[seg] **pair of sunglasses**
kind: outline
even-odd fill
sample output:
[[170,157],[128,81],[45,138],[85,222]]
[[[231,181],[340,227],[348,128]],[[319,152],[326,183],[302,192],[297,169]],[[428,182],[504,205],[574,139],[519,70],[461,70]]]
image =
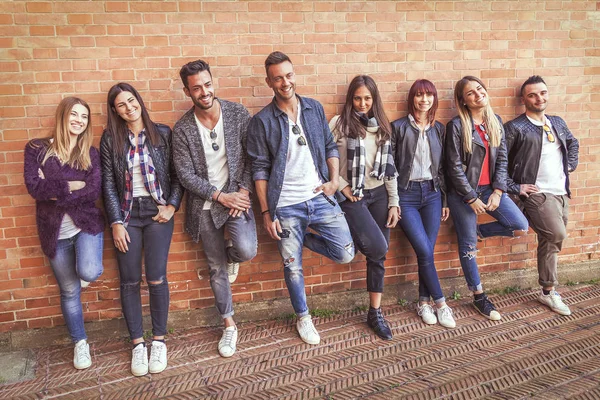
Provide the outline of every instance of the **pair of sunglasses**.
[[546,134],[547,138],[550,143],[554,143],[555,141],[555,137],[550,127],[546,124],[543,125],[543,130]]
[[212,141],[212,147],[214,151],[218,151],[219,150],[219,146],[216,142],[217,136],[215,129],[214,129],[210,131],[210,138]]
[[299,136],[297,140],[298,145],[302,146],[307,145],[306,139],[305,138],[302,134],[300,127],[298,125],[294,125],[292,128],[293,135],[294,134]]

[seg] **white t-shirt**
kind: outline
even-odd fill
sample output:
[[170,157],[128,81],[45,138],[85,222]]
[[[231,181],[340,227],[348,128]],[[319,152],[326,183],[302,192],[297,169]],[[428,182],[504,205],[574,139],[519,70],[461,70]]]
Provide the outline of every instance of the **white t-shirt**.
[[[289,141],[284,178],[280,195],[278,202],[277,207],[283,207],[300,203],[311,199],[320,194],[321,191],[315,193],[313,190],[323,184],[322,183],[313,160],[308,144],[308,139],[301,124],[300,111],[300,107],[298,110],[297,124],[288,119],[289,130],[288,135]],[[293,133],[293,125],[297,125],[301,133],[298,135]],[[304,138],[306,145],[300,145],[298,142],[300,136]]]
[[139,197],[143,197],[152,196],[146,188],[143,179],[143,175],[141,170],[140,159],[139,153],[136,151],[134,155],[133,162],[133,181],[132,179],[133,187],[133,198]]
[[[545,132],[542,133],[542,149],[538,172],[535,185],[543,192],[550,193],[556,195],[562,195],[566,194],[566,178],[563,166],[563,158],[560,144],[556,130],[553,128],[549,119],[545,117],[546,125],[549,126],[555,138],[554,144],[550,142]],[[544,124],[527,116],[531,123],[542,128]]]
[[[200,133],[200,137],[202,142],[208,169],[208,179],[211,185],[215,186],[217,189],[222,190],[229,179],[229,173],[225,146],[222,111],[214,130],[217,136],[214,140],[210,138],[210,130],[203,126],[195,114],[194,117]],[[213,202],[211,199],[206,199],[202,210],[209,210]],[[213,148],[213,143],[216,143],[219,147],[216,152]]]
[[67,239],[72,237],[79,233],[81,229],[77,227],[72,219],[69,214],[65,213],[62,220],[60,227],[58,240]]

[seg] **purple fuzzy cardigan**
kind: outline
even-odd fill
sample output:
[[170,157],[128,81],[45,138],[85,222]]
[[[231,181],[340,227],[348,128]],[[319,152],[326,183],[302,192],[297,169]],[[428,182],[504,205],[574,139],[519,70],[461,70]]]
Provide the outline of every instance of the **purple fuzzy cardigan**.
[[[98,151],[95,147],[90,148],[91,168],[85,171],[72,168],[67,165],[61,165],[56,157],[50,157],[42,167],[41,163],[47,148],[47,141],[42,139],[34,139],[26,145],[24,160],[24,177],[27,190],[36,201],[36,219],[42,250],[51,259],[56,255],[56,248],[61,224],[64,214],[68,213],[73,220],[76,226],[86,233],[96,235],[104,230],[104,220],[101,210],[94,205],[101,194],[101,175],[100,160]],[[80,190],[69,192],[68,182],[76,180],[85,181],[86,186]],[[41,179],[38,174],[39,167],[43,172],[45,179]]]

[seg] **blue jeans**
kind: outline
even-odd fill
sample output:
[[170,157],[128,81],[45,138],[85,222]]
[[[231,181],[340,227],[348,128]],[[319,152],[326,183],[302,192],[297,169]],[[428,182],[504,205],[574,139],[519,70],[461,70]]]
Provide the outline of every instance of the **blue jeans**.
[[60,289],[61,307],[67,328],[74,343],[87,338],[84,327],[84,321],[81,300],[81,292],[80,279],[90,282],[96,281],[103,271],[102,259],[103,241],[103,232],[96,235],[80,232],[71,238],[58,240],[56,253],[55,257],[49,260]]
[[385,268],[384,264],[389,245],[390,229],[386,227],[388,212],[388,193],[384,185],[374,189],[363,191],[364,197],[357,202],[343,201],[340,205],[345,214],[356,248],[366,256],[367,274],[367,292],[383,293]]
[[[281,240],[277,242],[280,253],[283,259],[285,280],[294,310],[299,318],[309,314],[306,297],[302,264],[302,249],[303,245],[315,252],[329,258],[338,263],[349,263],[354,257],[354,246],[347,222],[341,209],[332,197],[327,198],[333,202],[333,206],[323,195],[319,194],[308,201],[276,209],[276,216],[280,223],[283,232],[279,234]],[[312,229],[315,233],[307,232],[308,228]]]
[[[203,249],[207,259],[210,272],[210,283],[215,299],[215,304],[222,318],[227,318],[234,315],[231,286],[228,279],[227,262],[245,262],[255,257],[257,250],[257,238],[255,220],[251,207],[247,213],[235,218],[231,216],[220,229],[216,229],[209,209],[201,211],[200,233]],[[229,233],[232,243],[232,247],[226,247],[224,236],[225,228]]]
[[417,255],[419,283],[419,300],[423,302],[429,302],[431,296],[436,304],[445,302],[434,261],[434,249],[441,222],[442,203],[440,192],[435,190],[433,180],[420,182],[410,181],[407,190],[399,190],[399,195],[401,210],[401,218],[399,223]]
[[174,227],[174,218],[165,223],[161,223],[151,220],[158,212],[157,205],[151,197],[139,197],[134,199],[132,207],[130,220],[126,229],[130,237],[131,241],[128,245],[129,250],[125,253],[116,250],[120,276],[120,289],[122,309],[130,335],[131,340],[143,337],[142,306],[140,288],[142,277],[142,251],[144,256],[145,275],[148,283],[150,309],[153,336],[164,336],[167,332],[167,324],[169,305],[169,290],[166,271],[169,250]]
[[[469,205],[463,201],[462,197],[458,195],[453,191],[448,194],[448,202],[457,235],[459,258],[470,291],[477,291],[482,290],[476,259],[478,232],[484,238],[496,236],[514,237],[514,231],[519,230],[528,231],[527,219],[511,199],[504,193],[501,198],[499,207],[495,210],[486,212],[497,220],[493,222],[477,225],[477,216]],[[491,185],[477,186],[477,192],[480,200],[486,204],[493,190]]]

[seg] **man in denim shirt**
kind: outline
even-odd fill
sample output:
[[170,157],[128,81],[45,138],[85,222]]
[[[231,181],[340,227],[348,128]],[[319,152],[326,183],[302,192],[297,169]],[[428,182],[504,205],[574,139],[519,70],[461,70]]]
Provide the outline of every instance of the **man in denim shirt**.
[[[354,246],[348,226],[341,210],[334,197],[338,186],[339,158],[336,144],[330,131],[321,104],[315,100],[295,95],[295,75],[292,63],[287,55],[277,51],[270,54],[265,61],[266,81],[274,93],[273,101],[252,118],[248,130],[248,152],[252,162],[252,171],[265,227],[271,237],[277,241],[284,266],[284,275],[294,310],[298,317],[297,328],[302,340],[309,344],[319,344],[320,337],[312,322],[306,301],[302,263],[302,245],[339,263],[348,263],[354,258]],[[307,232],[309,227],[317,234]]]

